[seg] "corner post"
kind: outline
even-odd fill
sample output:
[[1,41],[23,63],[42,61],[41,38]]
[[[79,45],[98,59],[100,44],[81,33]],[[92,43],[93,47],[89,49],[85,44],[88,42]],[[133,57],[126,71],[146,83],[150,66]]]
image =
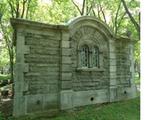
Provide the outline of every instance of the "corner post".
[[14,72],[15,70],[14,81],[14,93],[13,110],[13,116],[17,116],[15,117],[21,116],[26,114],[26,105],[25,96],[23,94],[24,90],[25,92],[27,88],[27,86],[24,81],[24,73],[28,71],[28,64],[25,63],[24,59],[24,55],[29,53],[30,51],[29,47],[25,45],[25,34],[23,30],[19,29],[17,29],[17,34],[16,32],[17,37],[16,46],[16,63],[15,68]]

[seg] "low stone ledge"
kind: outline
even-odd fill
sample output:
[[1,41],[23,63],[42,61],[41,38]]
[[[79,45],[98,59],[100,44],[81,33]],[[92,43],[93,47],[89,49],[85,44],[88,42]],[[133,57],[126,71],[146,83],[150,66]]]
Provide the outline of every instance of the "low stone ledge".
[[103,68],[77,68],[76,71],[86,71],[93,72],[91,71],[95,72],[94,71],[104,72],[106,70]]

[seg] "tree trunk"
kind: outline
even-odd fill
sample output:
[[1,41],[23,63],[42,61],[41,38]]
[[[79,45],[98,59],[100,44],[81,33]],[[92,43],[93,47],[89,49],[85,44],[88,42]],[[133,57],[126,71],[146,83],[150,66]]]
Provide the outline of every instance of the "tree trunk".
[[121,1],[123,4],[125,10],[129,17],[131,21],[134,25],[138,33],[140,34],[140,26],[139,25],[133,17],[128,8],[126,4],[125,0],[121,0]]
[[15,82],[14,81],[14,50],[12,45],[10,56],[10,69],[11,79],[11,83]]
[[76,3],[72,0],[72,2],[79,12],[82,17],[82,13],[80,9]]
[[3,74],[4,73],[3,66],[1,69],[1,74]]
[[118,6],[118,7],[115,18],[115,25],[114,25],[115,27],[114,32],[115,30],[115,35],[117,35],[118,27],[117,23],[119,11],[121,7],[121,0]]
[[86,0],[83,0],[82,13],[81,11],[82,14],[80,15],[84,15],[85,13]]

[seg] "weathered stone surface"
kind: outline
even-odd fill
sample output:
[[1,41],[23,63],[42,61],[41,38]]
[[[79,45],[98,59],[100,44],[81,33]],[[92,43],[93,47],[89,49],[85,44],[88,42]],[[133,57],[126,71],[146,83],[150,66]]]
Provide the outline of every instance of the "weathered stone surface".
[[62,81],[67,80],[71,80],[72,78],[72,73],[67,73],[63,72],[62,75]]
[[[129,38],[116,38],[107,25],[101,21],[93,17],[87,16],[83,16],[74,20],[68,25],[52,25],[17,19],[11,21],[13,26],[16,30],[16,61],[15,78],[14,93],[15,91],[14,100],[14,105],[13,115],[17,117],[23,115],[28,115],[38,113],[45,113],[47,112],[61,109],[62,110],[69,109],[78,106],[108,102],[118,101],[120,100],[132,98],[136,96],[136,89],[134,83],[134,72],[133,45]],[[87,60],[85,59],[81,48],[84,44],[88,46],[87,56]],[[87,62],[87,66],[82,66],[84,58]],[[95,48],[98,48],[98,52],[94,52]],[[98,55],[95,57],[95,53]]]
[[63,64],[62,68],[62,72],[72,72],[73,69],[72,68],[70,64]]
[[65,48],[70,48],[70,41],[62,41],[62,47]]
[[68,90],[72,89],[72,81],[68,81],[70,80],[66,81],[62,81],[61,84],[61,89],[63,90],[67,90],[70,89]]
[[63,56],[62,59],[62,64],[71,64],[72,63],[71,58],[70,56]]
[[65,48],[63,48],[62,51],[62,55],[67,56],[71,56],[71,49]]
[[94,104],[106,102],[109,102],[109,93],[108,89],[103,89],[99,90],[95,90],[83,91],[74,92],[73,95],[73,99],[72,97],[73,101],[73,106],[81,106],[85,105]]
[[73,91],[71,90],[62,90],[60,93],[60,99],[61,97],[60,102],[60,106],[61,110],[63,110],[73,108],[73,100],[72,102],[73,98]]

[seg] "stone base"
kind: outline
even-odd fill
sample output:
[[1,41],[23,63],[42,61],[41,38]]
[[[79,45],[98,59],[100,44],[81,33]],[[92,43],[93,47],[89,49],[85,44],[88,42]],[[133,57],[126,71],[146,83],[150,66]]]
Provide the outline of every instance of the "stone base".
[[124,100],[131,99],[136,97],[136,92],[137,94],[136,90],[136,86],[134,85],[130,86],[132,87],[118,87],[117,91],[118,89],[118,101]]
[[117,86],[110,87],[110,102],[112,102],[124,100],[135,98],[137,96],[137,92],[136,87],[135,85],[131,85],[131,87]]
[[103,90],[97,90],[81,91],[76,91],[76,92],[71,90],[67,90],[61,91],[61,110],[63,110],[73,108],[75,107],[87,105],[94,104],[109,102],[109,90],[105,89],[101,89]]

